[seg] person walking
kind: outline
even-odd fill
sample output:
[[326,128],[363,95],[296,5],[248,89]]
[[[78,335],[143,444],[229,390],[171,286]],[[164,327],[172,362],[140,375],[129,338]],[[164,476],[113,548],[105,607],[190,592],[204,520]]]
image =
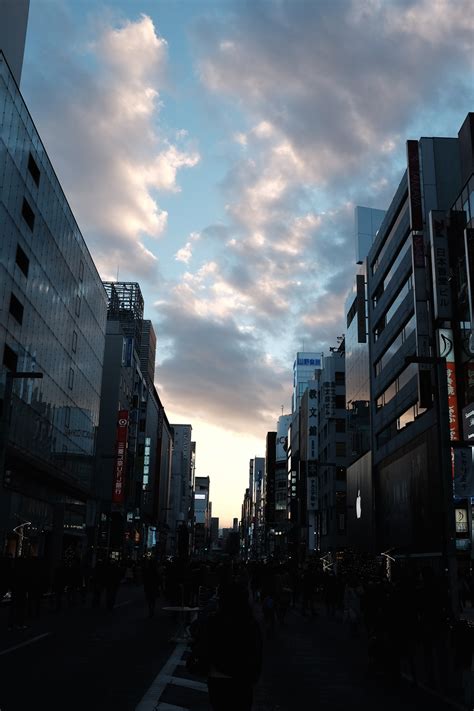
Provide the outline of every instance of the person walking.
[[207,670],[207,680],[210,703],[213,711],[251,711],[252,707],[254,685],[260,676],[262,664],[262,637],[259,625],[253,614],[248,597],[248,591],[234,581],[221,586],[219,591],[218,610],[214,613],[209,615],[199,634],[194,650],[202,670]]
[[149,618],[153,618],[154,614],[159,587],[159,577],[156,562],[151,558],[144,562],[142,575],[144,590],[149,612]]

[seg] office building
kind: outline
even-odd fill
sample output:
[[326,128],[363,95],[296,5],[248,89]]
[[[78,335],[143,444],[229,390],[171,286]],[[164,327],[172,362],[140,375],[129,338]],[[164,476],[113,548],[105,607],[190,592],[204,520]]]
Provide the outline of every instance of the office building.
[[[4,420],[1,428],[8,438],[3,447],[2,495],[0,499],[1,546],[14,555],[18,554],[20,540],[54,564],[66,550],[81,552],[86,548],[86,531],[94,526],[93,483],[95,445],[98,426],[107,310],[107,299],[101,280],[16,83],[4,59],[0,54],[0,382]],[[16,371],[40,373],[42,380],[15,379],[10,403],[4,403],[6,376]],[[17,533],[28,529],[27,539]]]

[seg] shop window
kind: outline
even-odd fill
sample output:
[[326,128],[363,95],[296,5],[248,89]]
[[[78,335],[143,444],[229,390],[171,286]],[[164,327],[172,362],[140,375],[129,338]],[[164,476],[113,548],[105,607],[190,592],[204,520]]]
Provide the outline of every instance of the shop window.
[[30,230],[33,231],[34,227],[35,219],[35,215],[31,207],[26,198],[23,198],[22,211],[21,210],[22,215]]

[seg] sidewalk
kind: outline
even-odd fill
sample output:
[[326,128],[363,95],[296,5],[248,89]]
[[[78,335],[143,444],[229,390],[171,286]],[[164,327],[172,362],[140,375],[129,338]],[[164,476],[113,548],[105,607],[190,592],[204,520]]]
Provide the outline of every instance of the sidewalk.
[[457,699],[450,701],[441,694],[428,693],[425,689],[413,686],[406,678],[397,683],[381,677],[370,670],[367,652],[367,640],[364,634],[357,638],[351,637],[348,627],[339,619],[328,618],[323,610],[319,608],[319,617],[305,617],[297,610],[290,610],[284,627],[277,627],[274,638],[265,641],[263,674],[256,690],[254,711],[297,711],[314,708],[320,711],[346,711],[350,709],[369,711],[382,708],[386,711],[414,711],[429,707],[431,711],[467,708]]

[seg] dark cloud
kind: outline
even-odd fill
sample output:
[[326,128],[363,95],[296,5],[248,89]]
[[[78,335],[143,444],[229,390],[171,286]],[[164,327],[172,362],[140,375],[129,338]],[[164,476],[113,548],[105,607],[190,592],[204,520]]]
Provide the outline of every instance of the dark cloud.
[[158,333],[171,344],[173,355],[162,362],[157,368],[156,377],[164,402],[178,404],[181,411],[221,426],[225,429],[243,432],[258,432],[263,435],[269,428],[282,400],[288,398],[288,390],[282,383],[282,369],[279,363],[270,363],[267,359],[258,334],[242,331],[232,319],[221,321],[200,317],[187,309],[186,304],[174,304],[160,305],[157,326]]

